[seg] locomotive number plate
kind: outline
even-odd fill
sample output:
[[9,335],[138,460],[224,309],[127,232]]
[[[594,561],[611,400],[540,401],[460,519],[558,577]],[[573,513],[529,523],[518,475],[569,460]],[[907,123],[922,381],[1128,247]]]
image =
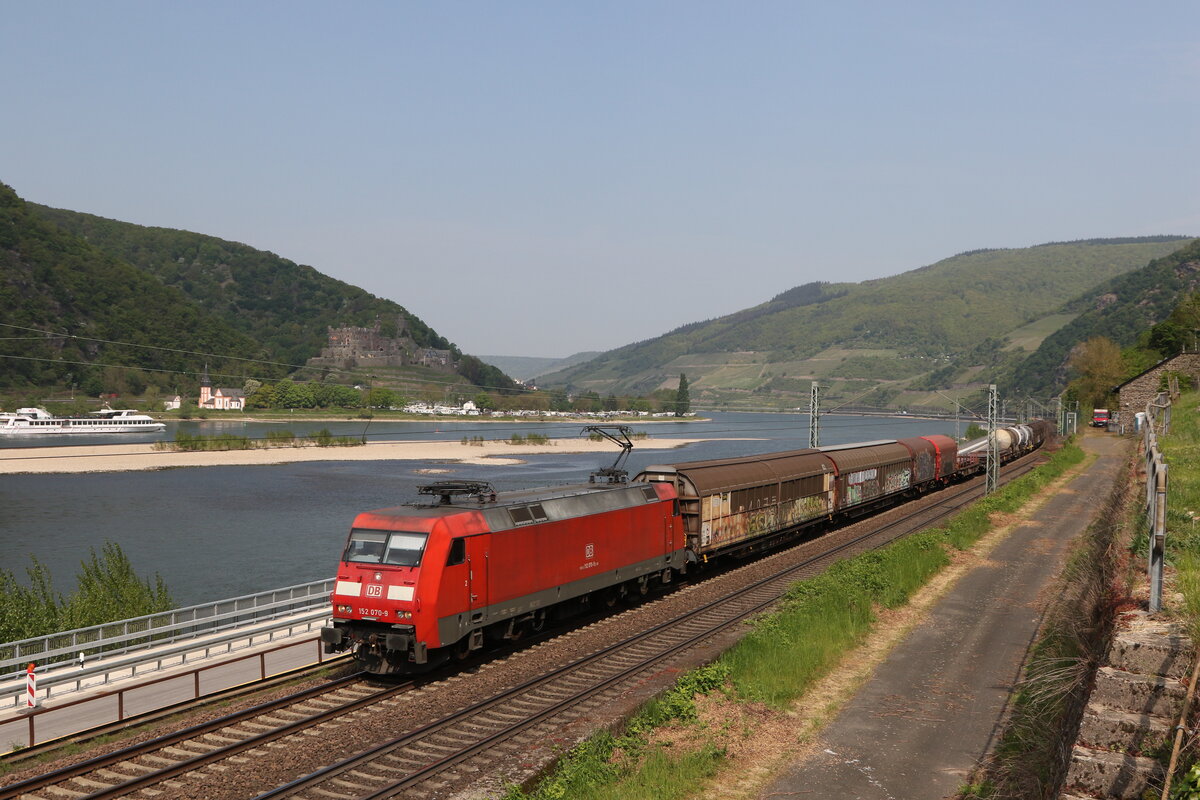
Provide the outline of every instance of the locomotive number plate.
[[364,608],[359,608],[358,612],[360,616],[374,617],[378,618],[387,616],[387,610]]

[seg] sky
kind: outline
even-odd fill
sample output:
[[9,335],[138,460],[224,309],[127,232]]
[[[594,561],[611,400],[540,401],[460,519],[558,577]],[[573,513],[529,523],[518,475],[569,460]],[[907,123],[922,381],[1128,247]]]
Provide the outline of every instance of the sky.
[[0,179],[27,200],[141,224],[194,231],[263,248],[399,303],[470,354],[556,357],[616,347],[749,307],[809,281],[857,281],[897,274],[970,250],[1109,236],[1200,235],[1200,8],[1195,0],[1151,2],[731,2],[212,2],[0,0]]

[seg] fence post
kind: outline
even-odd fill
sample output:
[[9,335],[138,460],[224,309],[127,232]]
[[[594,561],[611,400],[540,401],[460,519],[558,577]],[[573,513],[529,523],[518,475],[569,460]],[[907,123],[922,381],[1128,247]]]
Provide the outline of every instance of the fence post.
[[1150,508],[1151,524],[1150,538],[1149,569],[1150,586],[1149,611],[1154,613],[1162,609],[1162,589],[1165,554],[1166,506],[1168,468],[1158,456],[1155,460],[1153,503]]

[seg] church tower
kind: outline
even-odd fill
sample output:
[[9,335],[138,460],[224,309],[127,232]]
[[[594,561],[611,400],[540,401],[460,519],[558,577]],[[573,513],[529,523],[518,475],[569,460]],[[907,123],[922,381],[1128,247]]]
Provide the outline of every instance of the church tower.
[[199,402],[198,405],[203,407],[212,401],[212,386],[206,362],[200,382]]

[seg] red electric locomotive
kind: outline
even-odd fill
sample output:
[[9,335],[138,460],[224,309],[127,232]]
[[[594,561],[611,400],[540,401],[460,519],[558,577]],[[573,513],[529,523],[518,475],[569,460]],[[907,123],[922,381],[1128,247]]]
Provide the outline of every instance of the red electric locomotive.
[[646,593],[654,584],[667,582],[684,564],[684,543],[673,488],[669,485],[589,484],[498,493],[485,483],[442,483],[420,488],[438,498],[434,504],[397,506],[358,514],[342,557],[332,598],[334,623],[320,634],[329,653],[353,648],[357,659],[372,673],[406,672],[443,661],[447,655],[464,656],[490,639],[519,638],[525,631],[538,628],[568,601],[614,600],[628,591]]

